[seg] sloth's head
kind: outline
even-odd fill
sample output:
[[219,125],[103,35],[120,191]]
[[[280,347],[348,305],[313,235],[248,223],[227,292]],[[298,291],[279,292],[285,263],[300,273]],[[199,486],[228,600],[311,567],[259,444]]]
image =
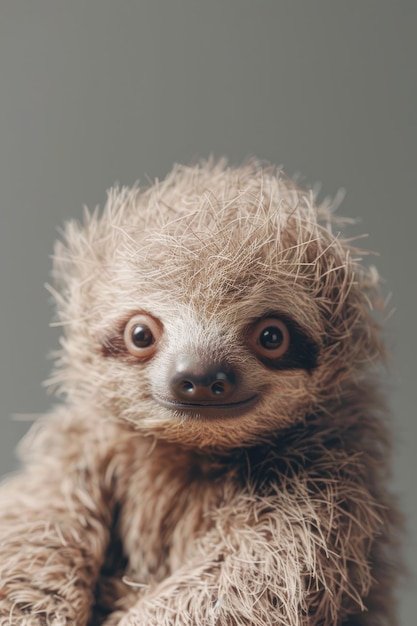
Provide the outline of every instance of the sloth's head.
[[378,333],[369,311],[377,278],[353,259],[354,250],[330,230],[335,221],[328,204],[317,206],[312,193],[301,190],[279,173],[254,163],[236,169],[212,161],[192,168],[176,167],[165,180],[142,192],[137,188],[111,190],[103,215],[87,215],[84,225],[68,224],[64,243],[57,243],[54,269],[59,315],[65,332],[54,382],[72,403],[81,403],[146,433],[193,446],[229,447],[254,444],[319,412],[363,379],[370,364],[381,354]]

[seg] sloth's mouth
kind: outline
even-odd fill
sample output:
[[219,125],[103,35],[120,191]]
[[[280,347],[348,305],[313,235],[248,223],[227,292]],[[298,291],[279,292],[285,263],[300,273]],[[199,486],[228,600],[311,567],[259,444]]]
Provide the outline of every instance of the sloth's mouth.
[[222,403],[206,401],[195,403],[173,401],[162,398],[158,396],[154,396],[155,400],[164,407],[180,413],[192,414],[196,416],[209,417],[221,417],[236,416],[245,413],[255,403],[258,398],[257,394],[247,398],[236,402]]

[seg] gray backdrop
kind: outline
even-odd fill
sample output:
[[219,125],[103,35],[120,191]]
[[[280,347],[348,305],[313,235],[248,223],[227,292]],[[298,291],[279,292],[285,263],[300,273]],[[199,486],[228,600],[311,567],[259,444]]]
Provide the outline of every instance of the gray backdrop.
[[[417,559],[414,530],[417,518],[416,491],[416,422],[414,405],[416,344],[415,215],[416,146],[416,50],[417,2],[387,1],[205,0],[131,0],[0,0],[0,296],[1,300],[0,353],[1,376],[0,473],[16,468],[14,447],[28,426],[21,415],[45,412],[53,402],[41,386],[51,367],[46,355],[57,345],[58,332],[47,327],[53,313],[43,283],[48,280],[51,252],[57,229],[66,218],[81,216],[83,203],[91,207],[104,201],[106,189],[116,181],[126,184],[164,175],[174,161],[187,162],[196,156],[227,155],[236,164],[250,154],[283,165],[290,175],[300,172],[306,184],[321,181],[324,194],[334,194],[341,186],[348,191],[341,212],[363,218],[358,231],[371,233],[364,245],[381,253],[377,261],[395,310],[387,331],[393,349],[389,393],[392,403],[396,436],[395,485],[400,494],[412,534],[406,546],[412,568]],[[415,624],[413,581],[402,594],[402,626]]]

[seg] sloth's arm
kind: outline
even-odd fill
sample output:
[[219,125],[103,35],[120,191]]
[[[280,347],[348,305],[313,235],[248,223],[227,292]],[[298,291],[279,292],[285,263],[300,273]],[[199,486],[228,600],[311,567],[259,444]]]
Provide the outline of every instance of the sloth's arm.
[[71,625],[84,626],[88,620],[92,604],[95,584],[108,542],[110,511],[98,473],[96,445],[81,425],[67,423],[65,415],[49,419],[40,428],[36,425],[36,434],[30,435],[30,452],[25,453],[26,463],[21,472],[4,482],[0,488],[0,626]]
[[215,524],[210,533],[197,541],[194,558],[164,581],[146,592],[120,621],[118,626],[166,626],[190,624],[212,624],[218,626],[259,626],[278,622],[290,626],[309,623],[331,625],[363,610],[363,601],[370,589],[372,579],[370,569],[370,549],[380,524],[368,492],[352,492],[352,498],[343,501],[330,481],[314,494],[306,484],[293,482],[291,491],[279,490],[271,497],[258,497],[254,494],[247,494],[216,513]]

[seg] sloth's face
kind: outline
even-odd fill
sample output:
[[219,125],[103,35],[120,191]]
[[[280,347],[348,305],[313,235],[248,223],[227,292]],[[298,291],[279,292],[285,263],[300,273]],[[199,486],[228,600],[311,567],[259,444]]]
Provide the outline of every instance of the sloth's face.
[[[205,446],[226,446],[243,445],[261,440],[305,417],[314,397],[315,375],[319,357],[319,346],[313,337],[289,312],[270,307],[274,300],[269,293],[270,302],[244,298],[224,307],[219,306],[209,315],[197,310],[189,303],[157,304],[157,298],[145,298],[145,307],[127,314],[116,322],[102,341],[102,354],[111,382],[109,387],[114,411],[141,431],[149,432],[190,445]],[[167,295],[160,293],[161,303]]]

